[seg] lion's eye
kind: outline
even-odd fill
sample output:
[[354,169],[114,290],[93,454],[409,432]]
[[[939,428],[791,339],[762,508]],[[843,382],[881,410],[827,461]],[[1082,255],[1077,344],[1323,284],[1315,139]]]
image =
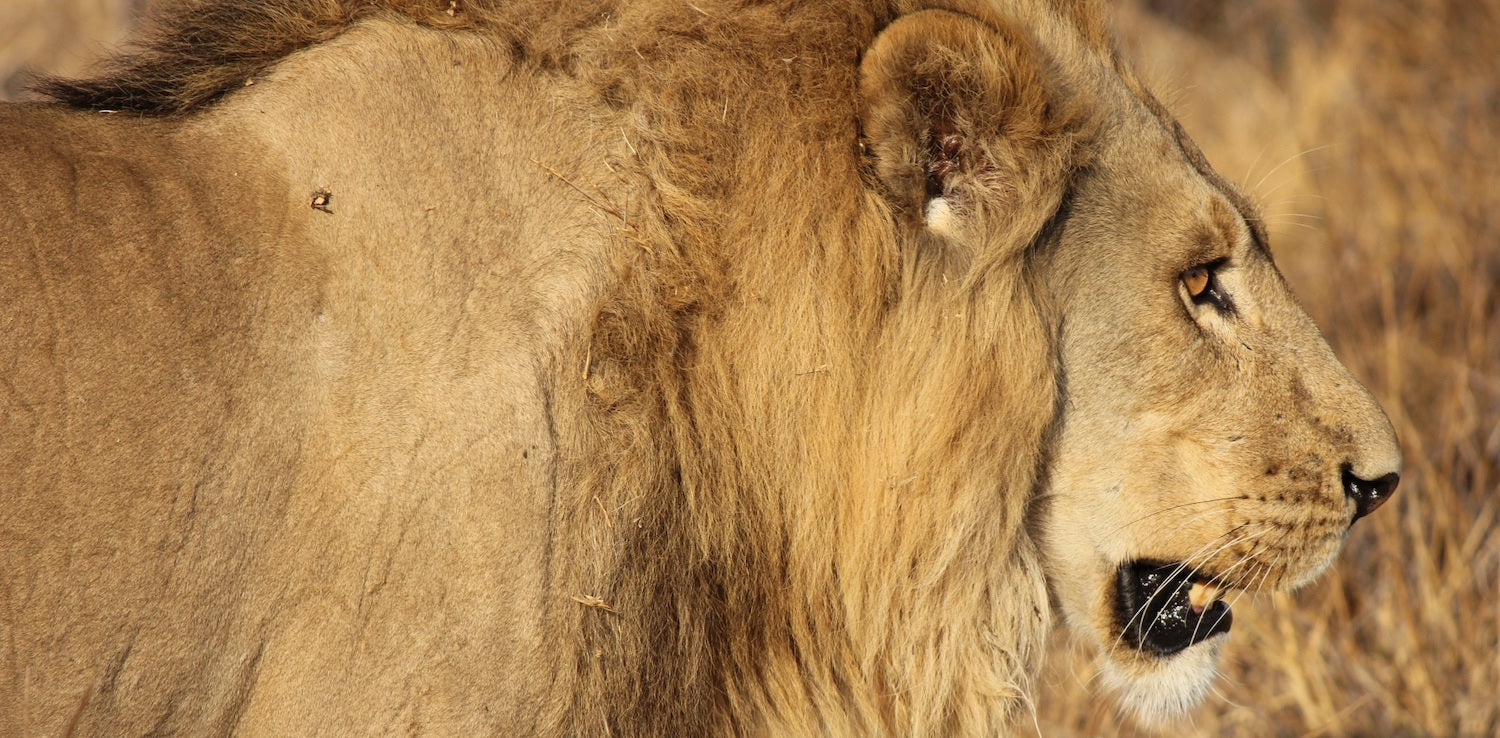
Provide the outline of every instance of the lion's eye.
[[1181,281],[1194,303],[1200,305],[1209,304],[1226,313],[1232,310],[1232,304],[1227,294],[1220,285],[1216,273],[1224,261],[1220,260],[1186,270],[1180,276]]
[[1205,267],[1197,267],[1182,273],[1182,280],[1192,298],[1197,299],[1206,291],[1209,285],[1211,276],[1209,270]]

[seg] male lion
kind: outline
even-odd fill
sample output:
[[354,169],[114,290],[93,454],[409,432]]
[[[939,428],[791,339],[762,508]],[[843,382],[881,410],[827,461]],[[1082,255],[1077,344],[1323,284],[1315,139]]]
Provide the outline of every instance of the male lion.
[[971,735],[1003,733],[1021,717],[1054,610],[1099,650],[1123,705],[1147,717],[1180,713],[1202,698],[1230,621],[1226,593],[1297,587],[1328,566],[1350,526],[1393,492],[1400,461],[1392,430],[1374,401],[1337,362],[1274,269],[1259,219],[1111,52],[1096,8],[1015,0],[748,2],[472,0],[204,0],[164,17],[151,41],[96,80],[47,84],[57,103],[0,109],[0,325],[4,325],[0,624],[0,733],[128,734]]

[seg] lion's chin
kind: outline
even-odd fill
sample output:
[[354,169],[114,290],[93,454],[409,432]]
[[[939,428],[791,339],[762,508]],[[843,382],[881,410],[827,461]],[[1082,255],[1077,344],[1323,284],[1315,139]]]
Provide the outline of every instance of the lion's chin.
[[1105,684],[1116,693],[1121,705],[1143,723],[1156,724],[1175,717],[1197,706],[1206,696],[1216,676],[1220,652],[1234,619],[1228,604],[1218,597],[1227,590],[1215,577],[1182,564],[1148,560],[1137,560],[1118,565],[1108,586],[1113,603],[1115,631],[1112,647],[1107,649],[1102,676]]
[[1119,704],[1134,715],[1137,720],[1148,725],[1159,724],[1179,716],[1200,704],[1209,692],[1216,677],[1222,644],[1227,640],[1227,635],[1217,635],[1167,657],[1148,659],[1130,659],[1131,663],[1122,663],[1112,656],[1105,657],[1101,676],[1104,683],[1117,697]]

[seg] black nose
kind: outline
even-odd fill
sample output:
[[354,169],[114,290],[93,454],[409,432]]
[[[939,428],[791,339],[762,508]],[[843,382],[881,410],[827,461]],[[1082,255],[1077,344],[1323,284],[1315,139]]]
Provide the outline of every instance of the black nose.
[[1399,481],[1399,474],[1389,473],[1374,480],[1366,480],[1354,475],[1351,464],[1345,464],[1342,468],[1342,482],[1346,495],[1355,502],[1356,507],[1354,521],[1367,516],[1384,503],[1394,493]]

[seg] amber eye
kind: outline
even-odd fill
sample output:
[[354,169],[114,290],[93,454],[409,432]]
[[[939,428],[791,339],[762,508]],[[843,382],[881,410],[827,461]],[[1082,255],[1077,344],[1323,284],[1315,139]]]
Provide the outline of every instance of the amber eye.
[[1200,266],[1183,272],[1181,276],[1182,281],[1190,296],[1195,299],[1200,298],[1209,288],[1211,281],[1211,273],[1208,267]]
[[1181,273],[1180,278],[1193,302],[1198,305],[1211,305],[1225,315],[1233,313],[1233,303],[1220,284],[1217,271],[1224,265],[1225,260],[1221,259],[1213,262],[1189,269]]

